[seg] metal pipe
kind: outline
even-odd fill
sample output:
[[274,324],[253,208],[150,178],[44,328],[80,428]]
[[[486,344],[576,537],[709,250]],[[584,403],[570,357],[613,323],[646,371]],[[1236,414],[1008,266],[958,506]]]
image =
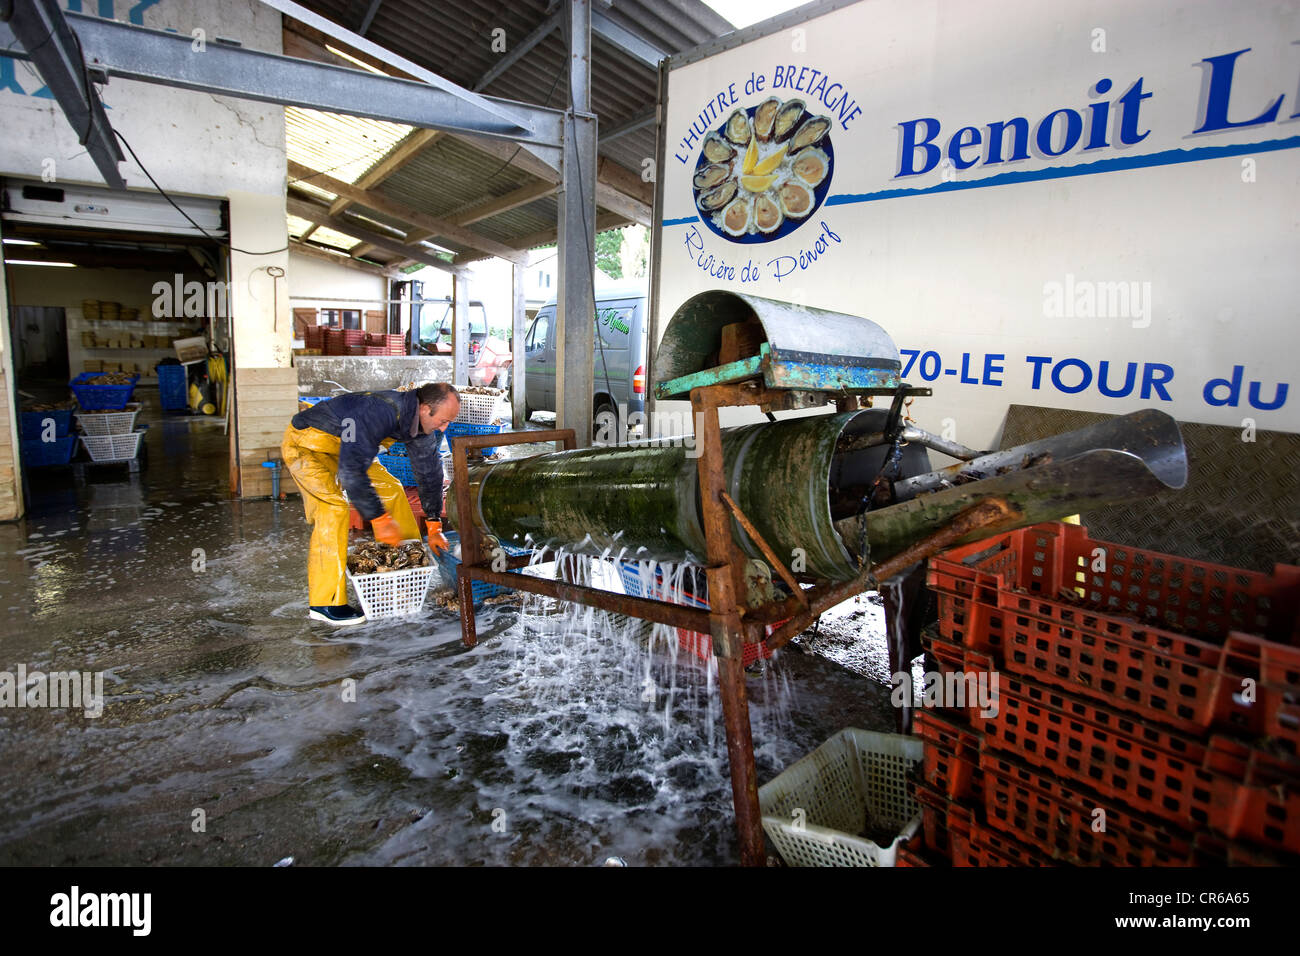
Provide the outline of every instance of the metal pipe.
[[[880,454],[880,448],[852,449],[856,438],[879,430],[879,412],[868,410],[763,423],[724,431],[721,436],[725,489],[779,558],[801,557],[802,574],[821,581],[846,582],[858,576],[861,521],[865,521],[871,563],[882,562],[944,526],[971,506],[989,498],[1002,498],[1021,515],[1015,527],[1057,519],[1088,508],[1180,487],[1186,482],[1186,453],[1175,421],[1160,411],[1150,410],[936,471],[903,476],[894,486],[901,503],[834,520],[829,499],[849,496]],[[670,446],[646,442],[614,448],[592,448],[476,466],[467,472],[467,492],[476,525],[507,543],[543,545],[599,556],[707,563],[693,439]],[[746,557],[766,560],[762,548],[743,528],[732,524],[731,536]],[[460,527],[460,504],[448,503],[452,521]]]

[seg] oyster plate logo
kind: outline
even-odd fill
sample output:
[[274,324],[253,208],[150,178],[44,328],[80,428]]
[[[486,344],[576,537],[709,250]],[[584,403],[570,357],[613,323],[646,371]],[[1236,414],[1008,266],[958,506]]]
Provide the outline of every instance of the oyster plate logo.
[[802,226],[821,205],[828,192],[832,176],[834,155],[830,137],[832,118],[810,113],[804,100],[770,97],[754,107],[735,109],[721,126],[706,135],[692,180],[694,199],[702,220],[716,235],[736,243],[759,243],[781,238]]

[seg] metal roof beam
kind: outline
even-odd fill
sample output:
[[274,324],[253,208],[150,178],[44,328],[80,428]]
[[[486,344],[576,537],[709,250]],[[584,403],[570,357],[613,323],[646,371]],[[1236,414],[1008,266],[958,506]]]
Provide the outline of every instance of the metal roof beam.
[[[115,77],[254,100],[514,141],[544,156],[558,156],[563,114],[557,111],[481,97],[410,63],[423,83],[213,42],[202,52],[193,51],[191,37],[70,12],[64,16],[78,39],[90,69]],[[0,24],[0,47],[16,46],[17,39],[8,24]],[[371,51],[381,49],[359,37],[334,28]],[[262,0],[275,5],[298,8],[282,0]],[[9,55],[27,57],[21,49],[13,49]]]
[[289,239],[290,251],[341,266],[388,278],[401,278],[401,271],[391,266],[385,267],[358,260],[345,252],[333,253],[319,246],[304,242],[300,239]]
[[372,0],[357,30],[358,36],[364,36],[368,30],[383,0]]
[[290,197],[286,201],[286,209],[288,214],[332,229],[383,250],[453,274],[459,271],[457,267],[425,250],[408,245],[341,218],[329,216],[327,207]]
[[551,32],[560,26],[564,9],[559,7],[496,64],[484,73],[475,83],[472,88],[475,92],[479,92],[504,73],[547,37]]
[[599,136],[599,145],[603,146],[608,142],[655,123],[657,116],[657,108],[650,108],[622,123],[611,128]]
[[263,4],[381,61],[399,69],[411,76],[452,96],[467,106],[475,107],[484,114],[496,117],[497,122],[511,123],[520,131],[534,133],[534,124],[525,111],[490,101],[380,46],[291,0],[260,0]]
[[[92,84],[87,66],[78,47],[78,38],[54,0],[28,0],[20,3],[0,3],[0,47],[5,47],[8,54],[30,59],[109,186],[123,191],[127,186],[117,166],[124,157],[116,141],[111,124]],[[11,49],[15,41],[21,44],[22,51]]]
[[670,54],[659,49],[652,44],[642,39],[594,8],[590,13],[591,23],[591,31],[621,50],[647,66],[656,69],[660,60],[667,58]]
[[[429,236],[437,236],[512,261],[521,261],[518,251],[451,222],[420,212],[379,193],[365,190],[349,184],[290,160],[287,165],[289,176],[298,181],[308,182],[348,200],[428,231]],[[326,214],[334,217],[332,206],[325,208]]]

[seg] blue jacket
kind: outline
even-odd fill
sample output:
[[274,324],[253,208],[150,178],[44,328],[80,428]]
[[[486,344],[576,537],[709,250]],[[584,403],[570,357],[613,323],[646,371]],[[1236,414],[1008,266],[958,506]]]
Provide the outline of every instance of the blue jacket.
[[421,503],[427,519],[440,520],[443,501],[443,468],[439,450],[444,432],[437,431],[426,434],[420,433],[417,392],[390,391],[346,393],[295,414],[291,423],[296,429],[313,427],[341,438],[337,481],[364,519],[371,520],[383,513],[383,507],[366,473],[377,456],[381,440],[392,439],[405,444],[416,479]]

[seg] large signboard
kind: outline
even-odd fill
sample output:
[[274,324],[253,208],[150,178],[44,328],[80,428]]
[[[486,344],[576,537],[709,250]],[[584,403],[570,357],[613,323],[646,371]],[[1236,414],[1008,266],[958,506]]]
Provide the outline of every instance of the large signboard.
[[1296,353],[1300,337],[1300,3],[1211,0],[1102,0],[1047,5],[1038,0],[871,0],[831,10],[711,54],[670,60],[663,130],[662,231],[656,298],[660,330],[678,306],[699,290],[726,288],[870,317],[888,329],[901,349],[906,380],[936,390],[913,411],[922,423],[976,447],[994,446],[1010,403],[1117,413],[1155,406],[1183,421],[1300,432]]

